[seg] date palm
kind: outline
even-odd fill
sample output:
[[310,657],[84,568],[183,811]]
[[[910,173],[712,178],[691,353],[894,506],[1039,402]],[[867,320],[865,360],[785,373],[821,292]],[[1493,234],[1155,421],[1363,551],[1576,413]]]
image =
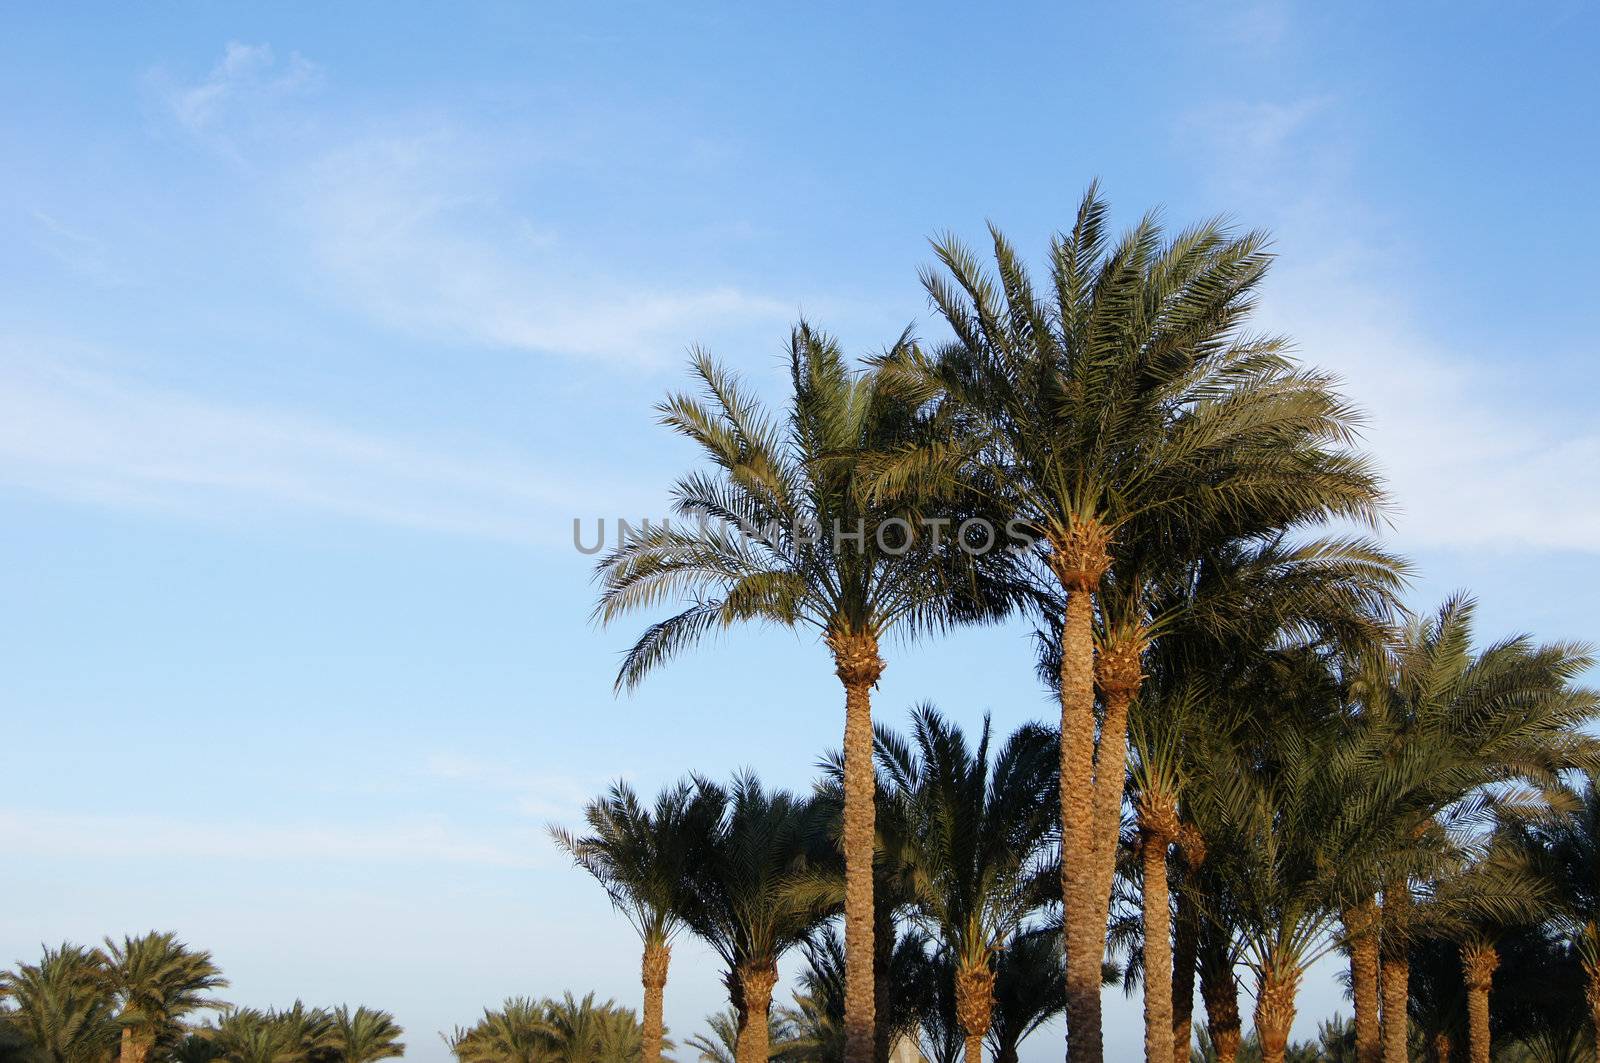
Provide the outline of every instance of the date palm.
[[1568,808],[1549,818],[1535,821],[1526,828],[1526,846],[1553,893],[1558,916],[1555,924],[1581,963],[1586,983],[1586,998],[1595,1044],[1600,1045],[1600,773],[1590,770],[1570,790]]
[[[908,454],[878,477],[885,494],[969,491],[1006,510],[1032,539],[1038,582],[1063,600],[1060,634],[1060,806],[1067,971],[1068,1053],[1072,1063],[1102,1059],[1099,981],[1122,800],[1127,706],[1139,691],[1141,655],[1153,637],[1142,608],[1128,611],[1095,642],[1096,601],[1107,573],[1132,551],[1191,557],[1207,539],[1262,535],[1336,516],[1369,519],[1380,497],[1374,475],[1349,448],[1353,416],[1326,376],[1299,369],[1287,355],[1287,341],[1243,331],[1269,260],[1263,233],[1235,236],[1213,221],[1168,238],[1150,215],[1113,246],[1106,237],[1106,204],[1091,186],[1072,228],[1050,245],[1050,290],[1037,291],[1009,241],[992,229],[996,277],[954,238],[934,245],[945,272],[925,271],[923,283],[956,339],[929,359],[906,358],[907,373],[942,392],[952,434],[938,445]],[[1103,711],[1097,739],[1097,686]]]
[[973,747],[958,728],[929,706],[915,710],[909,742],[885,729],[879,729],[879,758],[890,798],[909,827],[911,872],[917,914],[937,936],[954,969],[956,1015],[964,1033],[966,1063],[980,1063],[993,1012],[996,955],[1018,931],[1035,903],[1034,879],[1045,869],[1044,844],[1054,823],[1048,796],[1055,791],[1053,734],[1031,724],[1017,731],[990,761],[990,725],[987,716]]
[[120,1063],[145,1063],[157,1047],[169,1047],[182,1036],[182,1018],[196,1010],[222,1007],[225,1003],[207,995],[209,991],[229,985],[208,951],[191,949],[171,932],[152,932],[139,937],[125,937],[121,942],[105,939],[105,968],[107,983],[120,1004],[122,1031]]
[[601,798],[587,804],[584,816],[590,832],[580,837],[558,827],[550,828],[555,842],[604,887],[614,906],[626,917],[642,940],[641,980],[644,988],[643,1063],[658,1063],[662,1052],[664,996],[673,939],[682,928],[691,870],[699,856],[694,845],[710,838],[713,821],[722,808],[685,782],[661,792],[652,808],[646,808],[629,786],[619,781]]
[[5,1015],[6,1025],[49,1063],[109,1063],[118,1035],[116,1002],[105,988],[103,958],[96,952],[67,942],[56,948],[46,948],[39,964],[22,964],[0,974],[0,1001],[9,1003],[14,1008]]
[[826,812],[821,806],[784,791],[766,791],[752,773],[743,773],[726,790],[702,779],[697,781],[698,799],[723,812],[711,825],[709,836],[696,844],[700,854],[691,870],[690,899],[683,914],[689,929],[715,951],[725,964],[723,980],[739,1019],[738,1063],[765,1063],[769,1054],[768,1024],[780,957],[805,941],[825,920],[828,912],[804,886],[810,876],[810,858]]
[[[692,360],[702,395],[675,394],[658,408],[662,424],[695,442],[713,467],[681,478],[674,487],[674,513],[691,525],[648,527],[619,544],[598,566],[602,589],[595,616],[603,623],[674,600],[687,600],[689,608],[651,625],[624,658],[617,685],[631,688],[657,665],[721,629],[753,621],[815,630],[828,648],[845,693],[844,772],[845,939],[849,959],[846,1036],[849,1063],[871,1063],[873,1039],[873,795],[871,693],[884,668],[879,645],[890,633],[916,634],[951,623],[997,615],[1006,601],[962,572],[982,563],[950,544],[905,547],[918,513],[873,502],[860,480],[865,458],[908,443],[924,393],[882,373],[852,373],[834,339],[802,323],[791,333],[789,409],[782,419],[765,410],[737,379],[700,352]],[[910,348],[904,336],[890,354]]]
[[404,1032],[389,1012],[360,1006],[353,1010],[343,1004],[332,1011],[328,1044],[338,1063],[375,1063],[379,1060],[404,1056],[405,1046],[401,1039]]
[[994,992],[994,1009],[988,1042],[996,1063],[1017,1063],[1021,1043],[1041,1026],[1061,1013],[1065,1006],[1065,978],[1060,934],[1047,928],[1021,932],[1013,936],[998,956]]

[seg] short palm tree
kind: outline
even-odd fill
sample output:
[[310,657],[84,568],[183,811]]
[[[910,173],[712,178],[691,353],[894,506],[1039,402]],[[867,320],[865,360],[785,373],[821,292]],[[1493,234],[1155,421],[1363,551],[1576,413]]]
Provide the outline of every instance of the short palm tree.
[[[687,1046],[697,1051],[699,1063],[737,1063],[741,1023],[739,1012],[733,1006],[706,1017],[707,1033],[697,1034],[687,1039]],[[769,1015],[767,1036],[769,1060],[786,1058],[792,1049],[791,1024],[783,1013]]]
[[992,1020],[997,954],[1018,931],[1035,903],[1034,880],[1047,869],[1044,847],[1053,823],[1049,799],[1055,788],[1054,734],[1035,726],[1024,726],[1005,743],[991,763],[989,722],[986,716],[975,746],[969,746],[962,732],[930,706],[916,709],[909,742],[883,728],[879,733],[879,759],[891,799],[910,828],[912,882],[917,910],[953,964],[956,1014],[964,1032],[966,1063],[979,1063]]
[[345,1004],[333,1010],[329,1044],[337,1063],[375,1063],[379,1060],[404,1056],[405,1046],[401,1039],[404,1032],[389,1012],[360,1006],[352,1010]]
[[120,943],[107,938],[105,944],[105,971],[108,984],[120,1004],[122,1029],[120,1063],[145,1063],[156,1048],[170,1048],[182,1035],[182,1018],[196,1010],[223,1007],[225,1003],[208,995],[209,991],[229,985],[208,951],[192,949],[178,939],[174,932],[152,932],[139,937],[125,937]]
[[1600,772],[1589,771],[1570,789],[1568,809],[1528,826],[1526,846],[1553,892],[1558,917],[1555,923],[1577,956],[1585,973],[1589,1018],[1595,1043],[1600,1046]]
[[998,956],[993,996],[994,1006],[988,1041],[995,1063],[1018,1063],[1020,1044],[1041,1026],[1063,1012],[1065,1005],[1065,978],[1060,934],[1051,927],[1022,932],[1013,936]]
[[806,940],[825,919],[828,911],[804,885],[811,874],[809,859],[827,813],[821,806],[784,791],[767,791],[753,774],[743,772],[725,789],[704,780],[697,781],[698,799],[723,809],[706,840],[696,843],[700,857],[691,871],[691,899],[684,913],[686,924],[725,962],[724,981],[739,1018],[738,1063],[765,1063],[769,1055],[768,1024],[780,957]]
[[326,1013],[298,1003],[283,1011],[236,1008],[225,1011],[214,1024],[203,1031],[216,1051],[216,1058],[226,1063],[313,1063],[327,1049],[332,1022]]
[[[996,276],[989,275],[970,251],[951,238],[934,245],[946,273],[924,272],[925,287],[956,338],[929,360],[906,359],[909,373],[940,392],[955,434],[891,466],[879,480],[884,492],[949,493],[965,488],[1005,510],[1033,541],[1038,580],[1060,600],[1060,808],[1067,973],[1068,1052],[1071,1063],[1101,1060],[1100,975],[1121,808],[1126,709],[1139,690],[1142,652],[1157,633],[1137,596],[1095,637],[1096,599],[1108,574],[1131,557],[1192,556],[1207,539],[1262,535],[1332,516],[1370,518],[1380,493],[1365,462],[1348,452],[1353,417],[1326,377],[1296,368],[1284,339],[1246,334],[1244,328],[1269,260],[1264,234],[1233,235],[1213,221],[1168,238],[1150,215],[1112,247],[1106,236],[1107,206],[1091,186],[1070,231],[1052,241],[1049,291],[1036,290],[1010,242],[992,230]],[[1124,567],[1118,580],[1137,588],[1148,576]]]
[[507,998],[499,1009],[485,1008],[483,1016],[472,1027],[456,1029],[444,1039],[459,1063],[549,1063],[552,1057],[553,1033],[546,1021],[545,1002],[525,997]]
[[103,958],[96,952],[66,942],[57,948],[46,948],[39,964],[19,964],[15,969],[0,973],[0,999],[15,1008],[6,1014],[6,1025],[32,1046],[48,1063],[109,1063],[118,1033],[116,1002],[105,988]]
[[692,869],[699,857],[694,845],[709,839],[721,804],[707,801],[701,791],[685,782],[661,792],[652,808],[645,808],[631,788],[619,781],[601,798],[588,804],[584,816],[590,832],[580,837],[556,826],[550,829],[556,843],[605,888],[615,907],[624,914],[642,940],[641,980],[644,988],[643,1063],[659,1062],[664,1028],[664,996],[673,939],[682,927]]
[[[961,575],[985,562],[948,544],[938,549],[909,544],[915,511],[873,503],[859,478],[866,459],[909,442],[923,394],[882,373],[852,374],[835,340],[802,323],[790,335],[790,407],[782,420],[766,412],[736,379],[701,353],[692,362],[704,396],[675,395],[659,407],[662,424],[697,443],[714,468],[686,476],[674,486],[675,512],[692,526],[649,526],[618,545],[599,565],[602,592],[595,616],[603,623],[675,599],[688,599],[690,607],[650,626],[624,658],[617,685],[633,687],[654,667],[720,629],[752,621],[816,630],[827,647],[845,691],[843,844],[846,877],[845,936],[849,960],[846,1038],[849,1063],[871,1063],[873,1028],[873,795],[871,693],[884,668],[879,645],[891,633],[915,634],[957,621],[997,615],[1008,602],[990,599],[986,584]],[[910,347],[904,336],[894,351]]]

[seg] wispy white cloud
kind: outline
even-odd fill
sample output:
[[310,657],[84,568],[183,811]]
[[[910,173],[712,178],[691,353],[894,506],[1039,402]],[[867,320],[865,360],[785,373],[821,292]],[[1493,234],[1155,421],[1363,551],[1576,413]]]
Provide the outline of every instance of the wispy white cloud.
[[495,830],[493,837],[476,837],[434,817],[365,825],[310,822],[293,824],[133,815],[67,813],[38,809],[0,808],[0,848],[16,857],[116,859],[192,859],[281,863],[295,861],[423,864],[436,863],[519,868],[539,867],[542,842],[536,830]]
[[160,70],[151,74],[175,119],[186,128],[198,132],[212,126],[223,118],[228,108],[242,103],[252,105],[274,102],[312,90],[321,84],[322,74],[318,66],[298,53],[292,53],[285,62],[279,63],[270,45],[228,42],[222,56],[207,75],[198,81],[185,82]]
[[219,519],[270,512],[317,514],[520,543],[558,544],[569,540],[571,517],[598,508],[605,489],[591,473],[582,484],[560,478],[533,462],[491,453],[445,454],[408,440],[350,428],[295,413],[217,401],[19,357],[0,346],[0,483],[92,503],[161,510]]
[[572,823],[577,821],[584,806],[609,779],[590,778],[566,773],[528,770],[505,762],[452,753],[431,755],[422,771],[426,777],[504,796],[517,814],[546,822]]
[[1340,374],[1347,393],[1369,416],[1364,439],[1385,470],[1397,507],[1396,530],[1405,545],[1470,549],[1600,551],[1600,434],[1593,421],[1534,406],[1536,399],[1498,366],[1446,349],[1420,325],[1403,264],[1415,256],[1354,190],[1348,176],[1352,166],[1338,132],[1338,100],[1319,98],[1206,107],[1185,117],[1179,134],[1190,142],[1199,137],[1219,163],[1213,177],[1230,199],[1248,204],[1249,221],[1269,220],[1283,254],[1269,284],[1258,323],[1291,335],[1306,359]]
[[627,258],[627,248],[597,249],[584,240],[567,241],[556,223],[516,206],[517,193],[563,163],[563,151],[526,143],[545,134],[525,127],[515,141],[436,109],[424,114],[350,115],[335,105],[318,108],[316,122],[293,120],[310,114],[296,97],[319,81],[318,68],[299,56],[277,65],[268,46],[232,44],[210,75],[189,85],[161,74],[162,96],[177,122],[235,161],[267,189],[274,237],[293,240],[317,277],[308,287],[390,329],[455,343],[632,363],[651,362],[680,353],[688,340],[721,328],[786,321],[794,307],[724,281],[677,278]]

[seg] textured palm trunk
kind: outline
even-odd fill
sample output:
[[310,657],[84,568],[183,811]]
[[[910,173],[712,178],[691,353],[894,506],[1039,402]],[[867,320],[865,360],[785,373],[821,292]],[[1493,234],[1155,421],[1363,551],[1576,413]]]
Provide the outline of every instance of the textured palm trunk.
[[1439,1031],[1434,1034],[1430,1042],[1430,1051],[1431,1063],[1450,1063],[1452,1051],[1451,1039],[1448,1033],[1444,1031]]
[[772,994],[778,978],[776,962],[746,965],[740,968],[739,975],[743,1005],[742,1024],[739,1033],[736,1053],[737,1063],[767,1063],[770,1055],[769,1030],[769,1017]]
[[1600,1047],[1600,963],[1593,963],[1585,961],[1583,965],[1586,976],[1585,990],[1595,1044]]
[[1174,942],[1172,990],[1172,1035],[1173,1063],[1189,1063],[1193,1034],[1192,1025],[1199,928],[1198,923],[1199,915],[1192,897],[1186,889],[1180,889],[1177,897]]
[[1094,804],[1093,800],[1094,684],[1092,605],[1088,590],[1070,590],[1063,624],[1060,675],[1061,724],[1059,793],[1062,839],[1062,881],[1068,1063],[1102,1063],[1101,973],[1105,926],[1096,924],[1094,890]]
[[895,1032],[891,1027],[886,1014],[891,997],[890,968],[895,940],[895,929],[892,914],[875,907],[874,918],[874,1014],[873,1057],[874,1063],[887,1063],[893,1048],[893,1036]]
[[875,782],[870,694],[884,668],[875,638],[868,634],[832,633],[828,640],[835,657],[836,671],[845,689],[843,849],[845,860],[845,1063],[874,1063],[875,1037],[875,954],[873,876],[875,833]]
[[1166,853],[1177,828],[1175,806],[1164,795],[1141,795],[1138,810],[1139,824],[1141,831],[1142,893],[1144,985],[1145,1063],[1166,1063],[1172,1051],[1172,961],[1171,918]]
[[1408,1063],[1408,1031],[1409,959],[1406,930],[1411,903],[1409,888],[1405,882],[1398,882],[1385,891],[1381,915],[1382,938],[1380,944],[1381,967],[1380,980],[1382,999],[1381,1027],[1384,1063]]
[[1258,991],[1254,1019],[1261,1050],[1263,1063],[1284,1063],[1287,1045],[1296,1009],[1296,997],[1302,973],[1297,969],[1286,964],[1282,966],[1270,965],[1263,972]]
[[1199,967],[1202,999],[1206,1007],[1208,1028],[1218,1063],[1236,1063],[1242,1037],[1242,1026],[1238,1005],[1238,985],[1225,939],[1216,927],[1208,923],[1202,928]]
[[643,1013],[641,1035],[641,1063],[660,1063],[664,1030],[664,989],[667,981],[671,947],[662,942],[652,941],[646,944],[641,965],[641,980],[644,990]]
[[119,1063],[145,1063],[151,1053],[152,1039],[140,1035],[143,1031],[137,1031],[133,1026],[123,1026],[121,1033],[121,1038],[119,1046]]
[[996,973],[987,961],[962,966],[955,974],[955,994],[956,1014],[964,1035],[964,1063],[982,1063],[983,1042],[992,1021],[993,995]]
[[1490,1021],[1489,1004],[1493,975],[1500,962],[1495,945],[1485,942],[1472,942],[1461,947],[1460,954],[1467,996],[1468,1024],[1468,1053],[1471,1063],[1490,1063]]
[[1380,1063],[1382,1052],[1380,1025],[1378,912],[1375,899],[1369,899],[1344,911],[1343,921],[1350,952],[1350,977],[1355,1016],[1356,1063]]

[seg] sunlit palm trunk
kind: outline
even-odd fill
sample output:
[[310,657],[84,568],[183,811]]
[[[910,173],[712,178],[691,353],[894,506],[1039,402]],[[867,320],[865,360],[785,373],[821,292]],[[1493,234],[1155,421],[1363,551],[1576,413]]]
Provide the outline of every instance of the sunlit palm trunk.
[[1226,939],[1218,928],[1209,923],[1202,928],[1199,965],[1202,998],[1206,1007],[1208,1028],[1218,1063],[1236,1063],[1242,1036],[1241,1019],[1238,1007],[1238,986]]
[[964,1034],[964,1063],[982,1063],[983,1042],[992,1020],[993,998],[995,974],[991,966],[986,962],[963,967],[956,972],[955,983],[957,1017]]
[[1471,1063],[1490,1063],[1490,1026],[1489,1003],[1493,975],[1500,961],[1494,945],[1482,942],[1475,942],[1461,947],[1461,958],[1464,980],[1467,992],[1468,1028],[1468,1052]]
[[1180,890],[1177,898],[1174,943],[1172,989],[1172,1035],[1173,1063],[1189,1063],[1192,1036],[1192,1022],[1199,929],[1198,924],[1199,915],[1192,897],[1184,890]]
[[1141,855],[1143,882],[1145,1063],[1166,1063],[1172,1051],[1172,961],[1171,918],[1166,853],[1177,826],[1175,811],[1171,802],[1158,795],[1141,797],[1138,811],[1141,834]]
[[641,1034],[641,1063],[660,1063],[664,1030],[664,988],[667,981],[671,948],[663,943],[653,941],[646,944],[641,965],[641,979],[644,990],[643,1016]]
[[743,1008],[736,1052],[737,1063],[767,1063],[770,1055],[770,1039],[769,1018],[772,995],[778,975],[775,963],[746,965],[740,968],[739,978],[742,989]]
[[1439,1031],[1432,1036],[1431,1043],[1431,1063],[1450,1063],[1452,1049],[1450,1035],[1444,1031]]
[[1350,951],[1350,977],[1355,1016],[1356,1063],[1381,1063],[1382,1049],[1379,1015],[1379,957],[1378,914],[1375,900],[1370,899],[1343,912],[1343,921]]
[[1094,650],[1090,594],[1082,589],[1069,591],[1063,623],[1060,672],[1061,727],[1059,780],[1062,845],[1061,867],[1069,1063],[1101,1063],[1101,967],[1105,926],[1096,924],[1097,904],[1094,897],[1094,803],[1093,780],[1094,727]]
[[1382,909],[1382,927],[1380,980],[1382,997],[1382,1011],[1381,1022],[1384,1063],[1408,1063],[1408,1033],[1409,957],[1406,942],[1406,927],[1411,903],[1409,889],[1403,881],[1385,891]]
[[870,697],[884,666],[872,635],[831,633],[828,640],[835,657],[836,671],[846,691],[846,718],[844,742],[844,770],[843,847],[845,859],[845,1063],[874,1063],[875,1029],[875,955],[873,877],[875,834],[875,780]]
[[121,1033],[121,1038],[119,1048],[119,1063],[144,1063],[150,1054],[151,1042],[140,1035],[133,1026],[123,1026]]
[[1284,1063],[1287,1045],[1296,1010],[1296,995],[1302,973],[1295,967],[1270,965],[1263,971],[1258,991],[1255,1012],[1255,1025],[1260,1042],[1263,1063]]

